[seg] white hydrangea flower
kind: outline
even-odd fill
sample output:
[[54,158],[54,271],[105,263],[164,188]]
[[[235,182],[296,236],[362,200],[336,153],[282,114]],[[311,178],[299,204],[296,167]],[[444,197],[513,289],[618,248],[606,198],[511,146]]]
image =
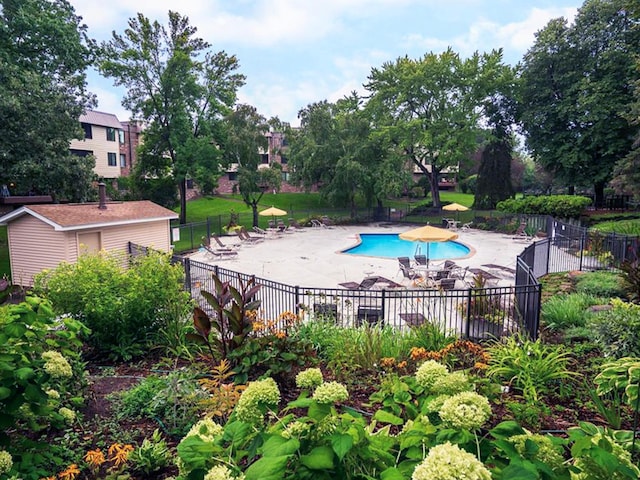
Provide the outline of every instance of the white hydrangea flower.
[[426,458],[415,469],[411,478],[413,480],[491,480],[491,474],[487,468],[473,455],[448,442],[431,448]]
[[317,387],[314,392],[312,398],[319,403],[326,404],[334,403],[346,400],[349,396],[347,389],[344,385],[338,382],[326,382]]
[[193,425],[189,431],[186,436],[197,436],[201,439],[206,442],[212,442],[216,436],[219,436],[223,434],[223,427],[218,424],[211,419],[207,418],[200,421]]
[[61,407],[58,411],[58,412],[64,419],[66,423],[70,424],[74,422],[76,418],[76,413],[72,410],[68,408],[64,407]]
[[251,381],[242,394],[235,409],[235,412],[239,420],[248,423],[260,423],[263,419],[263,414],[260,407],[265,405],[271,408],[275,408],[280,400],[280,393],[276,382],[271,378],[266,378],[268,379],[252,382]]
[[300,388],[304,388],[311,389],[317,387],[323,383],[323,376],[321,370],[318,368],[309,368],[300,372],[296,376],[296,385]]
[[441,408],[438,413],[441,419],[446,426],[452,428],[474,430],[483,426],[489,418],[491,414],[491,408],[487,398],[474,392],[462,392],[451,397],[444,401]]
[[0,474],[3,474],[9,472],[13,466],[13,462],[11,454],[9,452],[2,450],[0,450]]
[[437,381],[449,373],[447,367],[433,360],[427,360],[419,367],[415,374],[417,383],[429,391]]
[[47,351],[41,354],[44,361],[45,359],[44,369],[48,374],[55,378],[68,378],[73,375],[71,366],[65,357],[57,351]]

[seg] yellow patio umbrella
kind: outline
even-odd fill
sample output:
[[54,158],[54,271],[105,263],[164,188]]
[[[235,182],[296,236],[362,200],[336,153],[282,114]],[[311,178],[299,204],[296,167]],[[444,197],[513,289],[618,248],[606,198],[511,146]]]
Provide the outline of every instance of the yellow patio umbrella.
[[461,211],[465,211],[469,210],[469,208],[463,205],[456,203],[452,203],[442,207],[442,210],[449,211],[455,211],[456,213],[456,221],[458,218],[459,212]]
[[[429,242],[443,242],[456,239],[458,238],[458,234],[449,230],[427,225],[398,234],[400,239],[409,241],[426,243],[427,253],[426,251],[427,266],[429,262]],[[419,250],[420,245],[418,245],[415,251]]]
[[283,210],[280,209],[273,206],[259,212],[260,217],[261,216],[282,216],[287,215],[287,211]]
[[272,206],[268,208],[259,212],[259,215],[267,217],[271,216],[273,221],[273,223],[269,225],[275,227],[275,217],[278,216],[282,216],[287,215],[287,211]]

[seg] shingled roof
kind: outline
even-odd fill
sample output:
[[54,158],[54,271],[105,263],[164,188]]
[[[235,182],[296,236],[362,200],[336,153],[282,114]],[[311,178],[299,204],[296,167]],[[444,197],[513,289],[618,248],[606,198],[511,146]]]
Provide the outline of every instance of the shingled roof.
[[118,129],[122,129],[122,125],[115,114],[108,113],[92,110],[90,110],[80,116],[80,122],[95,125],[114,128]]
[[0,225],[5,225],[14,219],[24,215],[31,215],[50,225],[57,231],[69,231],[108,226],[144,223],[161,220],[169,220],[179,218],[176,213],[152,202],[144,200],[145,201],[115,202],[106,202],[106,209],[99,209],[99,203],[30,205],[22,207],[0,218]]

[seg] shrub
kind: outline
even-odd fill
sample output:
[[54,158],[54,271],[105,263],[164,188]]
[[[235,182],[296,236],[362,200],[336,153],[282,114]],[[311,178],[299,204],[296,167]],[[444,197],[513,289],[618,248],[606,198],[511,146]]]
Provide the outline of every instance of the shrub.
[[567,369],[571,354],[562,350],[562,346],[543,344],[538,340],[534,342],[517,336],[512,336],[495,343],[489,348],[490,358],[487,371],[489,377],[499,381],[506,382],[513,388],[522,393],[524,400],[528,403],[537,403],[540,395],[553,393],[558,385],[558,381],[570,378],[576,374]]
[[600,299],[592,295],[584,293],[573,293],[566,295],[558,295],[550,298],[542,305],[541,312],[541,317],[545,327],[552,331],[556,331],[565,330],[573,327],[584,326],[592,313],[587,311],[588,307],[606,302],[606,300]]
[[627,293],[621,283],[621,276],[613,272],[600,271],[598,272],[591,272],[581,275],[576,278],[576,291],[582,293],[599,297],[612,298],[616,297],[625,298]]
[[69,313],[83,321],[93,331],[87,342],[100,354],[104,353],[115,359],[129,359],[144,352],[148,344],[152,342],[157,331],[165,327],[164,322],[171,318],[177,305],[189,304],[191,300],[188,292],[184,291],[182,284],[184,274],[181,265],[171,265],[168,255],[151,251],[146,255],[133,258],[128,269],[123,267],[126,258],[120,254],[103,252],[81,255],[75,264],[64,263],[51,271],[45,271],[35,277],[35,290],[50,299],[56,311],[60,313]]
[[606,355],[612,356],[618,358],[628,356],[640,356],[640,337],[637,332],[640,331],[640,305],[627,303],[615,298],[611,302],[613,309],[596,314],[589,320],[588,325],[592,330],[594,339]]
[[75,419],[75,409],[83,404],[82,394],[84,386],[84,365],[80,360],[81,337],[89,332],[79,321],[69,317],[56,318],[49,302],[38,297],[27,297],[22,304],[10,304],[0,307],[0,341],[2,353],[0,373],[0,445],[9,445],[14,465],[27,464],[41,476],[43,463],[63,461],[58,457],[58,451],[53,449],[45,455],[34,456],[27,452],[32,433],[52,426],[64,428],[67,422]]
[[167,375],[161,376],[152,375],[145,378],[137,385],[130,389],[123,392],[116,398],[118,418],[145,418],[158,419],[173,434],[184,434],[191,426],[197,416],[199,404],[208,397],[205,391],[200,386],[194,375],[188,371],[178,370]]
[[567,195],[552,195],[548,196],[531,196],[514,199],[508,199],[497,203],[496,210],[512,213],[536,215],[549,215],[560,218],[578,218],[585,208],[591,204],[591,200],[586,197]]

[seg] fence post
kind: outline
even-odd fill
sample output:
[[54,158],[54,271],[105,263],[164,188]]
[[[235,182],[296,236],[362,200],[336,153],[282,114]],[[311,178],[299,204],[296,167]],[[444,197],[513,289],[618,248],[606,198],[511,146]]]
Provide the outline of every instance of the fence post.
[[381,319],[384,320],[385,318],[385,311],[386,295],[386,291],[387,290],[383,289],[382,290],[381,306],[382,314]]
[[467,302],[466,315],[466,319],[465,338],[470,338],[471,322],[471,310],[472,294],[472,290],[470,287],[467,291]]
[[585,234],[586,233],[582,232],[580,238],[580,248],[579,267],[579,271],[582,271],[583,264],[583,260],[585,241]]
[[190,294],[192,293],[191,288],[191,282],[190,259],[187,257],[185,257],[183,263],[185,274],[185,290],[187,290]]
[[296,285],[294,288],[295,294],[295,310],[296,316],[298,316],[299,318],[300,312],[300,297],[299,286]]

